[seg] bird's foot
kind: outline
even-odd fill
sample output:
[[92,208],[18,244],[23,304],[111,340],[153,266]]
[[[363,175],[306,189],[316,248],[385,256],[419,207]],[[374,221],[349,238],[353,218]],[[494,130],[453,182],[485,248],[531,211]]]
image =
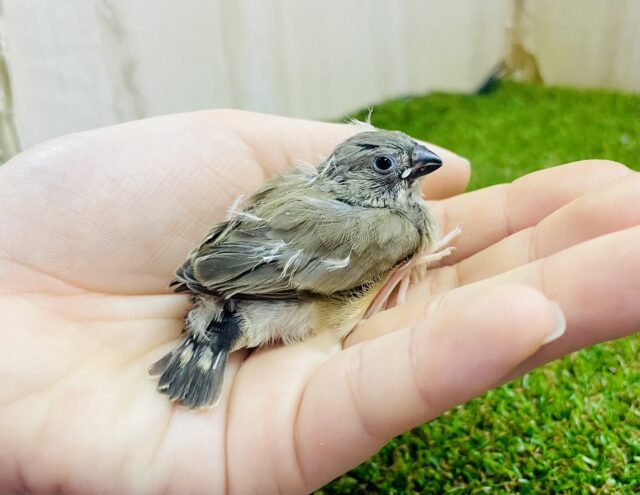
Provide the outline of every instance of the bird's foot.
[[404,283],[405,278],[410,275],[410,271],[412,266],[410,261],[401,264],[392,272],[388,279],[378,292],[365,313],[364,319],[367,319],[380,311],[386,307],[391,295],[398,285]]
[[393,293],[397,287],[397,292],[395,300],[395,305],[405,304],[408,290],[411,284],[411,280],[414,268],[439,261],[455,252],[455,247],[443,248],[462,233],[462,227],[459,225],[452,230],[432,245],[427,251],[418,254],[410,260],[399,265],[379,291],[364,315],[364,319],[368,318],[387,307]]
[[457,225],[457,226],[433,244],[429,250],[429,251],[434,253],[438,251],[447,245],[451,243],[451,241],[460,235],[462,231],[462,225]]

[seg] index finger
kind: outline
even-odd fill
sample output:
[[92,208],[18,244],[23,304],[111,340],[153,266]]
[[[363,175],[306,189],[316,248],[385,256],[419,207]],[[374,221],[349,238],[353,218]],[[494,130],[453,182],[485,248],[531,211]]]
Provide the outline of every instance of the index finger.
[[444,258],[442,264],[451,265],[474,254],[508,236],[527,227],[534,226],[549,214],[580,196],[606,183],[634,172],[622,164],[605,160],[584,160],[538,171],[524,176],[509,184],[502,184],[459,195],[431,204],[432,210],[441,227],[444,234],[462,224],[462,234],[454,242],[456,250],[453,254]]

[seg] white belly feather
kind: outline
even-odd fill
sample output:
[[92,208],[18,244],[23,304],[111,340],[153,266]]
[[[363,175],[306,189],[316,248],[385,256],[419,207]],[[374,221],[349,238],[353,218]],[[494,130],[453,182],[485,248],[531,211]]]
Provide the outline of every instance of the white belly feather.
[[312,318],[311,303],[307,302],[267,301],[241,301],[236,312],[241,321],[242,336],[233,348],[238,349],[244,347],[256,347],[262,345],[281,341],[288,344],[300,341],[309,336],[312,331]]

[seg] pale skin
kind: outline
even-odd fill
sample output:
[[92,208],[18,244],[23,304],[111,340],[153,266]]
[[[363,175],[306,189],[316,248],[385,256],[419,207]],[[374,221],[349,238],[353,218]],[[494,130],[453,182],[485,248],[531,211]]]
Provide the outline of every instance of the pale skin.
[[[391,438],[523,372],[582,347],[630,334],[640,328],[640,176],[622,165],[598,159],[560,166],[528,175],[512,183],[461,195],[470,175],[467,161],[435,146],[446,164],[425,180],[425,190],[444,233],[462,223],[463,233],[455,240],[456,252],[428,272],[425,281],[409,290],[407,304],[377,314],[359,326],[342,347],[329,333],[293,346],[232,354],[228,365],[223,398],[216,409],[196,413],[172,406],[146,375],[147,367],[176,344],[188,304],[186,296],[173,294],[167,286],[176,267],[211,226],[222,219],[238,194],[252,192],[265,178],[297,159],[315,163],[358,128],[229,111],[215,111],[164,117],[60,138],[27,151],[0,168],[0,492],[5,493],[125,494],[188,493],[306,493],[367,459]],[[543,346],[555,325],[550,299],[561,303],[568,325],[564,336]]]

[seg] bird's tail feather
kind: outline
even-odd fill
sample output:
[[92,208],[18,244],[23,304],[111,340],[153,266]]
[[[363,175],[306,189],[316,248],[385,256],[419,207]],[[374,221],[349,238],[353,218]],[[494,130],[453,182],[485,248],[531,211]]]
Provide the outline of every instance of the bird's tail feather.
[[221,395],[225,368],[229,352],[235,339],[229,338],[233,332],[233,328],[220,328],[220,324],[230,322],[228,317],[221,322],[211,323],[207,332],[207,338],[192,335],[188,335],[177,347],[151,366],[148,373],[152,376],[159,377],[158,390],[179,404],[192,409],[211,407],[217,403]]

